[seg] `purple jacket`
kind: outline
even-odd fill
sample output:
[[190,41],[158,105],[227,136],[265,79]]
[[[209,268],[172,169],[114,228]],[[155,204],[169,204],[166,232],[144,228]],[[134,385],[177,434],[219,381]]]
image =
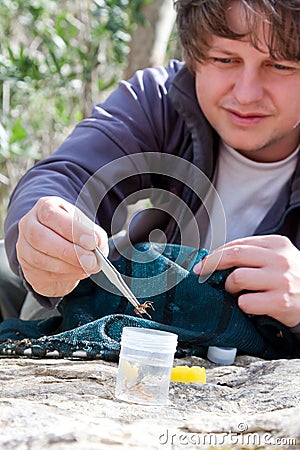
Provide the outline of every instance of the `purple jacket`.
[[[34,166],[21,180],[12,195],[5,224],[5,244],[11,267],[18,274],[18,267],[15,248],[18,231],[18,221],[30,209],[41,196],[56,195],[78,206],[91,218],[101,225],[110,235],[120,231],[126,220],[126,205],[144,197],[150,197],[155,208],[140,214],[132,223],[130,234],[135,242],[146,240],[150,230],[156,228],[163,230],[169,242],[177,242],[198,247],[200,243],[186,237],[184,242],[180,241],[180,229],[199,206],[208,188],[207,178],[212,180],[218,146],[218,137],[206,120],[196,100],[194,78],[182,63],[172,60],[166,68],[155,68],[138,71],[131,80],[120,82],[118,87],[104,103],[95,106],[91,116],[79,123],[71,134],[56,152]],[[287,236],[300,249],[299,207],[300,203],[300,166],[298,162],[295,176],[289,181],[289,189],[284,191],[270,209],[255,234],[279,233]]]

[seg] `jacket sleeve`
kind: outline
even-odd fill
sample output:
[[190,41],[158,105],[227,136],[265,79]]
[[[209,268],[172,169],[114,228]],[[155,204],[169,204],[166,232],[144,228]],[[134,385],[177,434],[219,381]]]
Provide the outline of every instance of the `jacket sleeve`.
[[[39,162],[26,173],[18,184],[11,197],[5,223],[5,244],[8,257],[12,270],[19,275],[19,267],[15,250],[18,233],[18,222],[34,205],[39,198],[45,196],[58,196],[76,205],[92,219],[102,226],[110,235],[120,230],[126,219],[127,209],[123,201],[135,193],[152,185],[151,176],[147,175],[147,152],[173,151],[174,134],[180,133],[174,125],[178,117],[168,98],[168,88],[175,74],[182,65],[174,60],[165,68],[147,69],[139,72],[129,81],[121,81],[116,89],[103,104],[96,105],[90,117],[79,123],[71,134],[55,153]],[[117,219],[114,218],[114,230],[111,229],[112,219],[119,204]]]

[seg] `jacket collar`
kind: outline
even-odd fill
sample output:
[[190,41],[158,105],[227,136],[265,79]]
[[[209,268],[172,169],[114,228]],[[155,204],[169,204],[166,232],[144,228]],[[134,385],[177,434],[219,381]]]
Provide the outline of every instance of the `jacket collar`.
[[218,146],[219,138],[210,125],[204,115],[198,103],[195,88],[195,78],[184,65],[175,76],[172,82],[169,92],[169,96],[176,110],[183,118],[192,136],[194,149],[193,156],[193,163],[203,171],[211,180],[215,165],[215,160],[216,152],[214,151]]
[[296,168],[294,177],[292,181],[291,190],[290,202],[290,206],[300,206],[300,152],[299,150],[298,161]]

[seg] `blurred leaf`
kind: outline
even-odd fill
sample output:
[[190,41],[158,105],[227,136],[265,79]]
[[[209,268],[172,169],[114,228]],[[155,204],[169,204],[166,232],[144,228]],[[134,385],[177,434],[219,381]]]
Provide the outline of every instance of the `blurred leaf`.
[[12,127],[11,133],[10,140],[9,140],[11,144],[16,143],[14,142],[22,141],[27,137],[27,133],[25,129],[22,124],[22,119],[20,118],[18,118]]

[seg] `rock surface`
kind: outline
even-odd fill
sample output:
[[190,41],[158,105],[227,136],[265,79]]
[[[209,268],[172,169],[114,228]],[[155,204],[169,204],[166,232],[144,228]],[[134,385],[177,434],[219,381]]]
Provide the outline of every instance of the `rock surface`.
[[48,359],[41,360],[21,358],[17,359],[0,358],[0,449],[15,450],[93,450],[129,448],[145,449],[220,448],[230,448],[295,449],[300,448],[300,360],[289,360],[267,361],[249,357],[238,357],[234,366],[218,366],[199,358],[176,359],[175,364],[199,365],[207,368],[207,383],[202,385],[170,383],[170,404],[166,406],[155,406],[131,404],[114,399],[114,391],[118,364],[101,361],[91,361]]

